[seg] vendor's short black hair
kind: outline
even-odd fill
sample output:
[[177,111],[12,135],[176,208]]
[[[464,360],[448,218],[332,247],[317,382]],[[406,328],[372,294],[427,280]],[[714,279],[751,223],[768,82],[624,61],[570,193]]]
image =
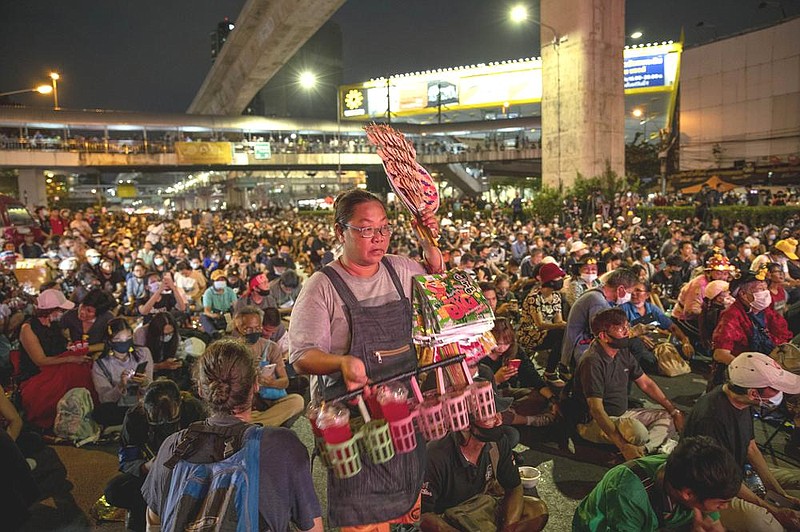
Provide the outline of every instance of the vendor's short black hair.
[[730,499],[734,497],[740,488],[742,479],[742,472],[730,452],[712,439],[706,436],[683,438],[666,460],[664,480],[677,490],[690,489],[698,500],[703,501],[710,499]]

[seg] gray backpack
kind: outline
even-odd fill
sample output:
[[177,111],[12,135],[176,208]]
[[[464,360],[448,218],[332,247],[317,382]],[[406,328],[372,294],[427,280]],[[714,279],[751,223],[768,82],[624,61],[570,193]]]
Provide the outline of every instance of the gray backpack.
[[54,433],[61,438],[71,441],[78,447],[90,442],[97,441],[100,435],[99,425],[90,417],[93,410],[93,403],[90,392],[85,388],[73,388],[66,392],[57,405],[54,427]]

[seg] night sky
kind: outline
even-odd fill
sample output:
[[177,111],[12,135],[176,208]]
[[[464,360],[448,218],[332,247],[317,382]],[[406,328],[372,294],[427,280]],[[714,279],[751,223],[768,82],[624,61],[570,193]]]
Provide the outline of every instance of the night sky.
[[[62,108],[95,108],[161,112],[184,112],[210,68],[210,33],[225,16],[235,19],[245,0],[150,0],[126,1],[68,0],[1,0],[0,5],[0,48],[4,62],[0,71],[0,93],[34,86],[47,81],[47,73],[54,68],[64,77],[58,88]],[[518,2],[492,0],[348,0],[332,18],[341,26],[344,46],[344,82],[357,82],[381,75],[538,55],[538,26],[516,27],[508,21],[508,10]],[[769,1],[767,7],[759,9],[759,0],[627,0],[627,34],[638,29],[645,33],[642,42],[678,39],[682,26],[689,45],[772,23],[781,18],[780,3],[789,16],[800,15],[800,0]],[[51,97],[31,94],[18,97],[21,104],[50,106]],[[529,12],[538,15],[538,1],[528,0]]]

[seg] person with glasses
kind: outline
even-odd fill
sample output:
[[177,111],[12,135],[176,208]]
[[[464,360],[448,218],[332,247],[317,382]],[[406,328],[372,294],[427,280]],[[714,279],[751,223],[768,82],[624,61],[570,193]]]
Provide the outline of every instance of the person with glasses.
[[203,403],[188,393],[180,391],[173,381],[165,379],[154,380],[147,388],[141,401],[126,414],[120,438],[119,463],[119,474],[108,483],[105,489],[106,502],[116,507],[128,509],[128,516],[126,522],[127,529],[137,532],[145,530],[145,520],[146,504],[141,493],[141,488],[161,444],[169,435],[186,428],[192,423],[206,418],[206,411]]
[[[306,281],[293,309],[290,327],[290,361],[298,373],[315,376],[311,399],[330,399],[366,385],[416,368],[418,359],[412,341],[412,283],[414,275],[441,272],[443,268],[442,254],[433,242],[419,237],[424,260],[422,264],[405,257],[388,254],[392,229],[383,201],[365,190],[353,189],[340,193],[334,204],[334,236],[342,247],[341,256]],[[413,523],[419,515],[419,498],[425,464],[425,445],[418,445],[413,452],[397,455],[386,463],[376,465],[364,460],[361,473],[347,479],[328,478],[328,524],[349,532],[355,530],[388,531],[391,523]],[[438,221],[433,212],[425,209],[420,222],[438,239]],[[420,233],[420,224],[415,221],[415,227]]]
[[[577,433],[585,440],[596,443],[614,444],[626,460],[632,460],[657,451],[683,428],[683,415],[665,395],[658,385],[645,373],[630,351],[630,328],[625,312],[619,308],[612,308],[601,311],[593,317],[591,324],[594,339],[580,360],[575,375],[571,396],[562,408],[567,418],[576,424]],[[638,408],[630,409],[628,402],[628,382],[634,382],[650,398],[664,409]]]

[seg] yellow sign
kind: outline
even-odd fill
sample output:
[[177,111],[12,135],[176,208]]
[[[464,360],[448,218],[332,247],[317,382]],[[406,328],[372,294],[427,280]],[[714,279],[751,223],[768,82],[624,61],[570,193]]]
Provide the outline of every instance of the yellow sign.
[[117,185],[117,189],[116,193],[118,198],[135,198],[137,194],[137,190],[135,185],[131,184],[121,184]]
[[175,142],[175,151],[178,164],[214,165],[214,164],[225,165],[231,164],[233,160],[233,153],[232,144],[228,142]]
[[[368,119],[385,116],[390,109],[392,116],[403,116],[433,113],[441,109],[453,111],[468,109],[537,103],[542,99],[542,62],[540,57],[410,73],[375,79],[356,85],[339,87],[341,118]],[[654,44],[631,47],[623,52],[625,94],[648,92],[675,92],[682,48],[680,43],[665,42],[660,44]]]

